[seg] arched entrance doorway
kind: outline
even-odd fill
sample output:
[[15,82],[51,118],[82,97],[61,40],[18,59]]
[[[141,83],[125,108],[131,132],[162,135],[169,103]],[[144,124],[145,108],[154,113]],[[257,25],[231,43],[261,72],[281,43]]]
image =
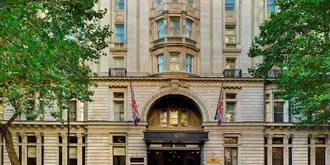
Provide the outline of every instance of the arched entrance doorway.
[[200,127],[202,122],[202,115],[197,105],[190,99],[182,95],[166,95],[157,100],[151,107],[147,114],[148,130],[144,134],[144,139],[147,145],[148,151],[148,165],[200,165],[200,155],[204,142],[208,140],[208,132],[204,132],[202,128]]

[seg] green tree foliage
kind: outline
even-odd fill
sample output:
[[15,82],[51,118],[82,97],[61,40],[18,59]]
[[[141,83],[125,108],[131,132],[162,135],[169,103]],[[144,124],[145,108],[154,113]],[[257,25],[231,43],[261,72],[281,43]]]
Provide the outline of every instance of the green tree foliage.
[[[99,22],[106,12],[105,10],[97,11],[93,9],[95,5],[94,0],[60,0],[48,1],[6,0],[0,2],[0,96],[7,107],[12,107],[13,115],[8,121],[0,124],[0,131],[6,142],[6,146],[12,165],[19,165],[18,159],[13,147],[13,142],[9,128],[12,122],[19,116],[23,114],[30,119],[34,119],[43,112],[44,107],[53,108],[52,115],[56,118],[61,118],[62,111],[69,108],[68,100],[74,98],[81,101],[90,100],[90,96],[92,92],[88,90],[88,87],[95,84],[88,78],[91,73],[90,67],[85,65],[87,61],[94,61],[104,54],[102,50],[108,46],[108,39],[110,36],[109,26],[100,26]],[[54,107],[58,106],[60,110]]]
[[281,69],[281,73],[278,78],[273,81],[283,91],[278,93],[282,98],[290,101],[292,112],[300,122],[297,124],[318,126],[328,124],[330,120],[330,42],[329,38],[330,26],[330,0],[278,0],[277,4],[279,8],[279,12],[271,15],[270,19],[260,26],[260,33],[255,39],[249,51],[249,56],[254,57],[261,56],[264,61],[249,71],[256,77],[266,77],[270,69],[276,67]]

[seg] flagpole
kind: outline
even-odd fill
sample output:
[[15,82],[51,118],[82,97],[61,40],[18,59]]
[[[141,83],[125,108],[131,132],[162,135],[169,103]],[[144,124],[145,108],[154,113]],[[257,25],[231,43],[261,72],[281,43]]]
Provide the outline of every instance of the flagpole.
[[222,92],[223,84],[223,80],[222,82],[220,92],[218,102],[216,107],[216,111],[214,119],[216,120],[217,118],[217,114],[219,103],[221,99]]

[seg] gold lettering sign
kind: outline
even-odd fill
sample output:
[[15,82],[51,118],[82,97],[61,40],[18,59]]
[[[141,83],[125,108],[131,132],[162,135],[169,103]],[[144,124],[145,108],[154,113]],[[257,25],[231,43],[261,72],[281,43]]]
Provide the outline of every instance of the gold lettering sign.
[[72,159],[77,159],[77,147],[70,147],[70,153],[69,157]]
[[118,147],[114,148],[113,149],[114,153],[112,154],[115,156],[125,156],[126,152],[125,148],[121,147],[120,148]]
[[216,157],[207,157],[206,159],[206,163],[209,164],[213,164],[220,163],[220,158]]
[[36,147],[28,147],[28,158],[36,158]]

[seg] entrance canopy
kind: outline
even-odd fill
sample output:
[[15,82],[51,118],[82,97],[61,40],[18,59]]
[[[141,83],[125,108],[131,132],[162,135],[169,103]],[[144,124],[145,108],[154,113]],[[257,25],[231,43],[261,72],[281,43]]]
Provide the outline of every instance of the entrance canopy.
[[156,131],[145,131],[144,134],[144,140],[147,145],[154,144],[199,144],[203,145],[205,142],[209,140],[208,137],[208,132],[200,131],[184,132],[172,131],[174,132]]

